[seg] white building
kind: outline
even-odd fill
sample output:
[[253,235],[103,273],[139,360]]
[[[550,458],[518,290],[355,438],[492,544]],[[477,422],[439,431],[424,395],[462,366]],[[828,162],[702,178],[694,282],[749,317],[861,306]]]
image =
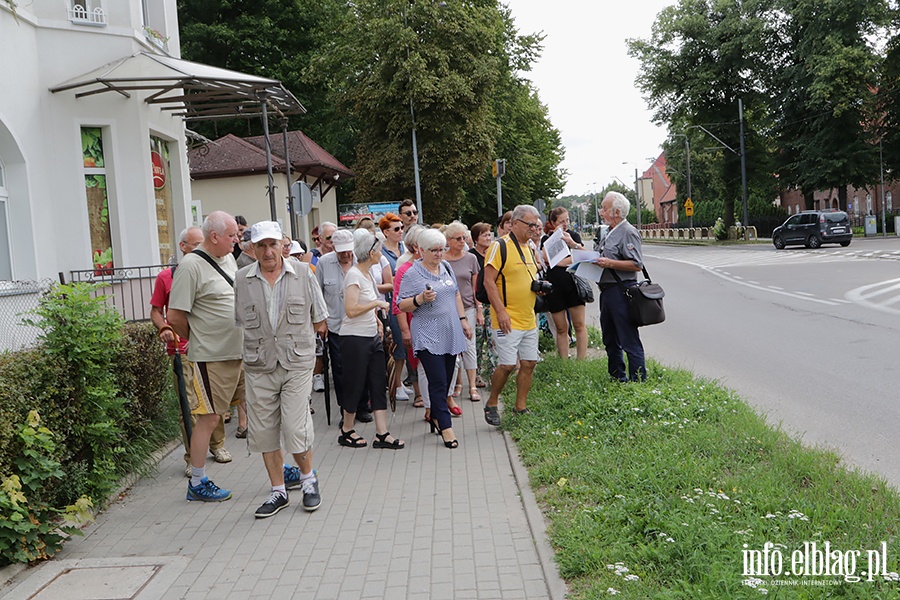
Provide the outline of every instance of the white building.
[[191,199],[184,119],[260,114],[262,96],[285,114],[303,112],[302,106],[279,82],[180,60],[176,0],[0,0],[0,69],[4,90],[0,97],[0,295],[15,292],[14,281],[56,279],[61,272],[68,281],[71,271],[82,270],[107,275],[112,268],[166,263],[177,248],[176,236],[191,220]]

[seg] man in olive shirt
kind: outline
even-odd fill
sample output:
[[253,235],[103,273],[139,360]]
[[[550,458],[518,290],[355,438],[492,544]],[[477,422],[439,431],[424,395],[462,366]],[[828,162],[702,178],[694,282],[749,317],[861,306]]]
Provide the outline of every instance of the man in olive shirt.
[[234,323],[234,295],[233,282],[237,267],[232,251],[238,236],[238,227],[233,217],[221,211],[216,211],[207,216],[202,227],[204,241],[198,249],[183,258],[175,274],[169,304],[168,321],[177,334],[189,340],[188,359],[193,366],[185,375],[191,410],[196,419],[190,443],[192,476],[188,486],[187,499],[211,502],[231,499],[231,492],[220,488],[206,477],[205,462],[211,433],[234,399],[244,398],[244,382],[242,360],[242,331]]

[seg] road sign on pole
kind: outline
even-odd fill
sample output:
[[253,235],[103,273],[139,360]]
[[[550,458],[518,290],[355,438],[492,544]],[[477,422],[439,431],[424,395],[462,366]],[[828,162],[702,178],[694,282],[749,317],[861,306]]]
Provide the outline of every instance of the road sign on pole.
[[687,198],[684,204],[685,212],[685,216],[692,217],[694,213],[694,205],[691,199]]

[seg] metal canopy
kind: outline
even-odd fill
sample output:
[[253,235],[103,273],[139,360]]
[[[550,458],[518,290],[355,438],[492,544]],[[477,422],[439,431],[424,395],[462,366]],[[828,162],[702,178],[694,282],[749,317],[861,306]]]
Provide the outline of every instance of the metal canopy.
[[301,114],[307,112],[298,99],[278,81],[184,60],[145,52],[123,58],[50,88],[51,93],[77,89],[76,98],[110,92],[115,92],[129,98],[134,91],[152,91],[144,102],[160,105],[162,109],[186,120],[204,120],[208,119],[261,116],[263,112],[263,100],[283,114]]

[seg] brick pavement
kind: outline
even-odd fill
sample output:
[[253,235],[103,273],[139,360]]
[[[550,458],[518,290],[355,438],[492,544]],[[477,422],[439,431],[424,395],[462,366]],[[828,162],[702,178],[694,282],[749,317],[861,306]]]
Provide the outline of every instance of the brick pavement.
[[[409,402],[399,402],[388,428],[408,443],[405,450],[350,449],[337,445],[337,418],[327,427],[322,394],[314,394],[316,439],[313,464],[318,469],[323,506],[313,514],[302,510],[300,493],[293,494],[292,505],[270,519],[256,520],[252,514],[268,495],[269,487],[260,456],[247,454],[245,442],[233,437],[236,419],[229,425],[227,446],[235,458],[231,464],[208,463],[208,474],[219,486],[233,490],[234,498],[219,504],[188,503],[180,444],[159,463],[158,471],[138,481],[126,496],[85,529],[85,536],[70,540],[56,559],[17,574],[0,593],[8,599],[109,598],[220,600],[257,598],[276,599],[514,599],[563,598],[565,591],[544,534],[544,524],[511,440],[484,422],[481,403],[471,403],[465,395],[460,402],[465,414],[453,422],[461,447],[446,450]],[[357,426],[357,431],[371,442],[375,431],[374,423]],[[77,573],[85,574],[82,593],[72,577]],[[112,591],[114,583],[128,589]]]

